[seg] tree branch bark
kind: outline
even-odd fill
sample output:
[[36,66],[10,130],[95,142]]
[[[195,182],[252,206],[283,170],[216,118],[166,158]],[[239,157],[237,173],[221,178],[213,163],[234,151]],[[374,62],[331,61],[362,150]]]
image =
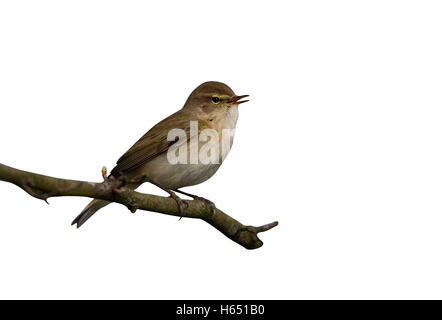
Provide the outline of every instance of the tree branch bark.
[[[140,193],[121,186],[121,181],[110,178],[100,183],[64,179],[51,177],[20,170],[0,164],[0,180],[12,183],[18,186],[34,197],[46,201],[49,197],[70,196],[79,196],[105,200],[122,204],[126,206],[130,211],[135,212],[137,209],[156,212],[180,217],[179,209],[175,201],[170,198],[147,194]],[[229,216],[217,208],[214,216],[210,208],[203,202],[199,200],[188,200],[188,205],[183,212],[182,217],[201,219],[213,226],[229,238],[239,244],[248,249],[255,249],[261,247],[264,243],[257,237],[258,233],[269,230],[278,225],[278,221],[257,227],[251,226],[246,226]]]

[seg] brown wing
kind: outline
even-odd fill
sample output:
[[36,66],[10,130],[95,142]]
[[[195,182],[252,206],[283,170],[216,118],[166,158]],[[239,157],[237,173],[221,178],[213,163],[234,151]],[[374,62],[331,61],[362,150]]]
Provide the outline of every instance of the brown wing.
[[[182,129],[186,132],[187,142],[190,138],[190,121],[194,120],[185,110],[179,110],[179,111],[164,119],[153,127],[143,136],[118,160],[115,168],[111,171],[111,175],[117,176],[139,167],[144,164],[165,152],[174,144],[178,141],[167,141],[167,137],[170,130],[175,128]],[[202,120],[198,120],[198,133],[204,129],[210,127],[210,122]]]

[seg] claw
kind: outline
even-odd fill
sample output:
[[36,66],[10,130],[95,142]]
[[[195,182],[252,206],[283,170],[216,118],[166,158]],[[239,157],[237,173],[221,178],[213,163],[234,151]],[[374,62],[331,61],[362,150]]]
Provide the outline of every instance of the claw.
[[212,214],[212,218],[214,218],[216,214],[216,208],[215,204],[211,201],[205,198],[197,196],[195,196],[194,199],[197,200],[203,201],[211,210]]
[[181,220],[184,210],[188,207],[188,203],[184,200],[180,198],[175,194],[171,194],[170,197],[174,199],[176,202],[177,203],[180,215],[180,217],[178,221]]
[[207,205],[208,205],[211,210],[212,214],[212,219],[215,217],[216,213],[216,208],[215,204],[211,201],[205,198],[195,195],[189,193],[176,189],[174,191],[185,195],[191,197],[195,200],[199,200],[203,202]]
[[151,180],[147,180],[151,183],[155,185],[168,193],[169,193],[170,197],[174,199],[176,202],[177,203],[180,215],[179,221],[180,220],[181,220],[185,208],[188,207],[188,203],[184,200],[177,196],[172,190],[162,186]]

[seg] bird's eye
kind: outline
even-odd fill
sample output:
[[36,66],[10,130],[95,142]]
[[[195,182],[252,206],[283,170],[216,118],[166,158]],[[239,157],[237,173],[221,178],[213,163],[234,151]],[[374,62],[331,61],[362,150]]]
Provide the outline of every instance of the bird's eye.
[[218,97],[212,97],[212,101],[214,104],[218,104],[220,102],[220,98]]

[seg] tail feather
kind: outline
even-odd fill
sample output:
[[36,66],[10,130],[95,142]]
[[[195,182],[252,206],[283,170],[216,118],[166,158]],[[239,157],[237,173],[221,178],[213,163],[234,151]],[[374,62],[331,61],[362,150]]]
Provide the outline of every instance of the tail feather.
[[109,201],[95,199],[90,202],[76,218],[72,221],[72,225],[77,224],[77,228],[78,228],[86,222],[95,212],[104,207],[110,203]]

